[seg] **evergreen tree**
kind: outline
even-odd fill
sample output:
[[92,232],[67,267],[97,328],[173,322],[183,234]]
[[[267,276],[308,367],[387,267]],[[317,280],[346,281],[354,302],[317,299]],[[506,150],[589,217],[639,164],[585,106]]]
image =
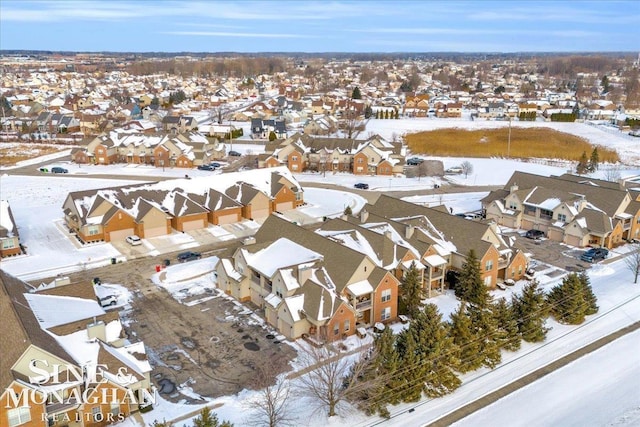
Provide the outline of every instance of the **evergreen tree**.
[[[412,371],[408,389],[411,393],[407,392],[407,396],[416,397],[416,393],[411,384],[419,383],[425,394],[429,397],[439,397],[452,392],[461,384],[460,379],[456,376],[455,371],[458,367],[459,361],[456,357],[457,350],[452,338],[448,336],[448,329],[435,305],[429,303],[413,320],[408,328],[398,335],[398,350],[402,357],[404,369],[413,366],[417,369]],[[415,342],[415,351],[411,348]],[[414,356],[411,351],[415,352]]]
[[364,110],[364,115],[365,119],[370,119],[373,114],[373,112],[371,106],[367,105]]
[[[496,320],[491,310],[491,304],[482,307],[471,304],[467,309],[468,314],[472,326],[472,330],[478,350],[476,357],[471,361],[476,365],[475,370],[481,366],[485,366],[492,369],[501,362],[500,342]],[[469,366],[473,366],[470,362]]]
[[389,111],[387,110],[385,110],[384,115],[384,119],[389,119]]
[[269,136],[268,138],[270,142],[275,141],[277,138],[277,136],[275,132],[274,131],[270,131]]
[[362,99],[361,92],[358,86],[357,86],[353,89],[351,98],[354,99]]
[[209,408],[205,406],[202,410],[199,416],[193,420],[194,427],[233,427],[233,424],[227,421],[220,422],[218,419],[216,414],[211,412]]
[[489,301],[489,296],[488,291],[482,279],[480,264],[472,248],[468,253],[461,270],[455,292],[458,297],[466,301],[481,307],[486,307]]
[[399,119],[399,110],[396,110],[395,113],[395,119]]
[[599,164],[599,156],[597,148],[598,147],[594,147],[589,160],[588,167],[589,172],[594,172],[598,170]]
[[348,205],[347,205],[344,211],[344,215],[352,215],[352,210],[350,206]]
[[407,314],[412,317],[415,317],[420,310],[422,303],[422,301],[425,297],[425,292],[419,277],[419,273],[414,264],[413,261],[410,267],[403,277],[401,283],[398,301],[398,309],[400,314]]
[[578,162],[576,169],[576,173],[580,175],[587,173],[589,169],[589,162],[587,157],[586,152],[583,152]]
[[510,351],[515,351],[519,349],[521,344],[521,338],[519,334],[517,321],[516,321],[513,310],[505,298],[499,298],[493,307],[493,314],[496,320],[498,333],[499,346],[504,349]]
[[8,99],[4,96],[0,96],[0,113],[1,113],[6,116],[11,115],[12,112],[11,107],[12,109],[11,104]]
[[376,119],[380,119],[380,110],[376,110],[375,117]]
[[593,291],[591,286],[589,277],[584,269],[580,274],[579,277],[580,282],[583,288],[584,297],[587,303],[587,308],[585,314],[590,315],[594,314],[598,312],[599,308],[597,304],[597,299]]
[[512,304],[519,332],[523,339],[528,342],[538,342],[543,341],[546,337],[547,330],[544,326],[548,309],[544,295],[536,280],[527,284],[523,289],[521,295],[512,297]]
[[463,373],[479,368],[480,364],[476,364],[477,355],[480,351],[479,344],[476,340],[476,336],[472,332],[472,325],[471,320],[467,312],[467,304],[463,301],[459,306],[457,310],[450,315],[451,321],[450,332],[450,336],[459,350],[457,355],[460,361],[459,371]]
[[398,338],[398,342],[399,352],[402,356],[402,366],[406,373],[400,377],[402,377],[398,390],[398,398],[405,402],[414,402],[419,401],[422,397],[423,386],[429,372],[429,366],[422,359],[418,352],[414,334],[409,332],[410,328],[401,332]]

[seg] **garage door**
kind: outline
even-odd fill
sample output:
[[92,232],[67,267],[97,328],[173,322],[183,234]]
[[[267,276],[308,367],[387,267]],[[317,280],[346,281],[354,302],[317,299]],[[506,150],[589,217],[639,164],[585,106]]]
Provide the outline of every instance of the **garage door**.
[[130,229],[119,230],[110,232],[109,235],[109,241],[123,241],[128,236],[135,234],[133,228],[128,228]]
[[551,240],[559,242],[562,242],[563,238],[563,232],[559,230],[551,229],[549,229],[548,234],[548,238]]
[[252,218],[255,219],[259,219],[266,218],[269,214],[269,209],[263,209],[261,210],[254,210],[252,213]]
[[233,214],[222,215],[218,216],[218,224],[222,225],[225,224],[229,224],[234,223],[239,221],[238,215],[237,213],[233,213]]
[[581,247],[582,245],[582,243],[579,237],[575,236],[567,235],[566,238],[566,242],[567,244],[572,246]]
[[278,203],[276,206],[276,210],[280,212],[282,212],[293,209],[293,202],[285,202],[281,203]]
[[159,236],[163,236],[167,234],[167,230],[165,225],[160,227],[150,228],[145,227],[144,232],[145,238],[150,238]]
[[197,219],[199,220],[187,221],[182,223],[182,230],[184,231],[188,231],[192,230],[201,229],[205,227],[203,219]]

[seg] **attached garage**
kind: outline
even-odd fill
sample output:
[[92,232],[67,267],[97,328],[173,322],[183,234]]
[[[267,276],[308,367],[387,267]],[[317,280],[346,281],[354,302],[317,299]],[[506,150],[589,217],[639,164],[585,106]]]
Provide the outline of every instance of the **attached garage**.
[[288,211],[289,210],[294,209],[294,202],[281,202],[283,203],[278,203],[276,206],[276,210],[280,212]]
[[255,221],[255,219],[260,219],[265,218],[269,216],[269,209],[263,209],[259,210],[253,210],[252,213],[252,217]]
[[154,237],[163,236],[167,234],[167,230],[166,226],[161,226],[163,227],[145,227],[144,232],[144,237],[146,238],[150,238]]
[[578,247],[582,247],[583,245],[581,240],[579,237],[571,235],[565,235],[565,243],[572,246]]
[[239,221],[240,220],[240,216],[238,213],[234,212],[235,213],[222,214],[217,217],[217,220],[219,225],[235,223]]
[[130,228],[126,229],[109,232],[109,236],[108,240],[111,241],[124,241],[127,236],[134,235],[135,233],[133,228]]
[[182,222],[182,231],[187,231],[205,228],[205,221],[202,219],[199,219],[195,220]]

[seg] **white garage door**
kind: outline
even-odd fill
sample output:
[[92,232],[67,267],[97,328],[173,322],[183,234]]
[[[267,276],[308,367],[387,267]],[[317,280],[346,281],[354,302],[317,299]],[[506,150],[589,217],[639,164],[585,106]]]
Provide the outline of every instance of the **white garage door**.
[[182,230],[184,231],[188,231],[192,230],[201,229],[205,227],[203,219],[199,219],[197,220],[187,221],[182,223]]
[[276,206],[276,210],[280,212],[282,212],[290,210],[294,208],[293,206],[293,202],[281,202],[283,203],[278,203]]
[[113,231],[109,233],[109,240],[112,241],[121,241],[125,239],[128,236],[135,234],[133,228],[129,228],[129,229],[120,230],[116,231]]
[[165,226],[160,226],[162,227],[157,227],[153,228],[149,227],[150,228],[145,228],[144,232],[145,238],[149,238],[166,235],[167,234],[167,230]]
[[269,214],[269,209],[263,209],[261,210],[256,210],[252,211],[252,218],[255,219],[261,219],[267,217]]
[[234,213],[232,214],[224,215],[220,215],[218,218],[218,222],[220,225],[233,223],[238,222],[238,214]]

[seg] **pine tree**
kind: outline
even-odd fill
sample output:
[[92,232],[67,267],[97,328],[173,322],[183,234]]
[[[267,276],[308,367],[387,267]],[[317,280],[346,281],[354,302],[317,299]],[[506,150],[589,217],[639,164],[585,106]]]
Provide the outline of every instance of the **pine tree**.
[[468,253],[461,270],[455,292],[458,297],[466,301],[481,307],[486,307],[489,301],[489,296],[488,291],[482,279],[480,264],[472,248]]
[[357,86],[353,89],[351,98],[354,99],[362,99],[361,92],[358,86]]
[[365,119],[369,119],[373,114],[372,109],[370,105],[367,105],[364,110],[364,115]]
[[344,210],[344,215],[352,215],[352,210],[350,206],[348,204]]
[[384,119],[389,119],[389,111],[387,110],[385,110],[384,115]]
[[589,164],[586,153],[587,152],[583,152],[578,162],[576,169],[576,173],[580,175],[587,173],[589,169]]
[[[403,367],[413,366],[408,362],[415,363],[417,359],[419,368],[411,373],[410,385],[418,381],[427,397],[439,397],[452,392],[461,384],[460,379],[456,376],[455,371],[458,367],[459,361],[456,357],[457,350],[452,338],[448,336],[448,326],[443,322],[436,306],[429,303],[412,321],[409,328],[400,333],[398,340],[398,350],[403,356]],[[408,351],[415,342],[415,357]],[[406,394],[414,398],[416,393],[409,387],[414,392]]]
[[375,117],[376,119],[380,119],[380,110],[376,110]]
[[482,307],[471,304],[467,309],[468,314],[472,327],[472,332],[474,336],[478,350],[475,360],[477,365],[476,369],[481,366],[485,366],[492,369],[501,362],[501,355],[499,343],[500,342],[496,320],[491,310],[491,304]]
[[415,266],[415,263],[412,262],[411,266],[402,279],[400,289],[398,301],[398,309],[400,314],[407,314],[413,318],[420,310],[422,303],[422,301],[425,297],[425,292],[419,277],[419,273]]
[[422,359],[418,353],[417,346],[414,338],[414,334],[409,331],[410,328],[401,332],[398,338],[398,342],[399,352],[402,356],[402,366],[406,373],[400,377],[402,377],[398,390],[398,397],[405,402],[415,402],[421,400],[424,383],[428,374],[429,367]]
[[454,344],[459,348],[458,357],[460,361],[459,371],[463,373],[476,369],[481,365],[475,362],[480,349],[479,343],[476,341],[476,337],[472,332],[472,325],[471,320],[467,312],[467,305],[463,301],[459,306],[457,310],[450,315],[451,323],[449,335],[452,339]]
[[543,341],[546,337],[547,330],[544,325],[547,315],[548,309],[543,292],[539,287],[538,282],[535,280],[524,286],[521,296],[514,296],[512,299],[512,304],[518,327],[519,332],[523,339],[528,342],[538,342]]
[[371,383],[363,388],[364,393],[361,400],[364,404],[364,408],[367,413],[379,412],[381,416],[388,416],[387,404],[397,404],[402,401],[401,392],[404,379],[404,375],[397,375],[396,373],[401,365],[401,360],[396,347],[396,340],[391,328],[385,328],[382,334],[378,335],[374,341],[374,359],[365,372],[363,381]]
[[592,151],[588,165],[588,168],[589,172],[594,172],[598,170],[599,164],[599,156],[598,152],[597,147],[594,147],[593,151]]
[[516,321],[512,307],[505,298],[499,298],[493,307],[493,314],[496,320],[498,333],[498,343],[501,348],[510,351],[515,351],[519,349],[521,345],[521,338],[518,329],[518,325]]
[[583,292],[587,305],[585,315],[590,315],[594,314],[598,312],[599,308],[597,304],[597,299],[593,291],[591,286],[589,277],[584,269],[580,274],[579,277],[580,282],[583,288]]
[[194,427],[233,427],[233,424],[227,421],[219,422],[216,414],[211,412],[209,408],[205,406],[202,410],[199,416],[193,420]]
[[395,119],[399,119],[399,110],[396,110],[395,113]]

